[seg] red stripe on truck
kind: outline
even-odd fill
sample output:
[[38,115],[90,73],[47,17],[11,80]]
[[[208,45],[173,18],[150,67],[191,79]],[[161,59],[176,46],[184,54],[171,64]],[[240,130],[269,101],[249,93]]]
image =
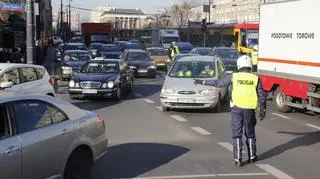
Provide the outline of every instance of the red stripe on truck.
[[263,58],[259,58],[258,61],[267,62],[281,63],[286,64],[300,65],[305,66],[320,67],[320,63],[316,62],[309,62],[303,61],[287,60],[279,59]]

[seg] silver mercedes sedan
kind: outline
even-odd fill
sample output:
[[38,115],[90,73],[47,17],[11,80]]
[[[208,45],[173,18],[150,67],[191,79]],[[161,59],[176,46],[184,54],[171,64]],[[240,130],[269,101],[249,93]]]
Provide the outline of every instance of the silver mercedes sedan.
[[161,91],[160,98],[162,106],[163,111],[166,111],[170,109],[211,109],[219,113],[221,101],[226,97],[227,93],[227,86],[218,87],[214,87],[194,84],[194,78],[207,80],[210,79],[228,80],[226,78],[227,76],[223,62],[220,60],[211,56],[191,56],[187,57],[184,57],[174,63],[167,76]]
[[8,94],[0,96],[0,178],[7,179],[42,179],[46,178],[55,179],[72,179],[76,178],[85,179],[89,178],[91,167],[96,160],[103,156],[106,151],[108,142],[106,135],[106,126],[103,118],[95,113],[80,109],[67,102],[48,96],[29,95],[19,96]]

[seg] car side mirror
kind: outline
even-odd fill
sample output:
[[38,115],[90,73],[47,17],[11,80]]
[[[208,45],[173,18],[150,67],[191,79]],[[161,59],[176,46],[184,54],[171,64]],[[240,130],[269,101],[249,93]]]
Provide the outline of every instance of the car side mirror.
[[12,82],[1,82],[0,85],[0,89],[4,89],[9,88],[14,86],[14,83]]

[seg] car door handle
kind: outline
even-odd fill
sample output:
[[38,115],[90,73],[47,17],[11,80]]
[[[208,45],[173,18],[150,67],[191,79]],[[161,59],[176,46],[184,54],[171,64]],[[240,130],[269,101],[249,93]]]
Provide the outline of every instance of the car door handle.
[[4,150],[4,154],[10,154],[15,152],[19,150],[19,147],[15,146],[10,146],[5,152]]
[[61,134],[64,135],[65,135],[71,132],[71,129],[68,129],[66,128],[62,130]]

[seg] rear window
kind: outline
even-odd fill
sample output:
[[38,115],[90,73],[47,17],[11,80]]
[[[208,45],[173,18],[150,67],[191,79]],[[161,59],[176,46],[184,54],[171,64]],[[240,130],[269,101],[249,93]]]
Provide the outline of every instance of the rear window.
[[36,72],[39,79],[42,79],[43,78],[45,74],[45,70],[40,68],[36,68]]

